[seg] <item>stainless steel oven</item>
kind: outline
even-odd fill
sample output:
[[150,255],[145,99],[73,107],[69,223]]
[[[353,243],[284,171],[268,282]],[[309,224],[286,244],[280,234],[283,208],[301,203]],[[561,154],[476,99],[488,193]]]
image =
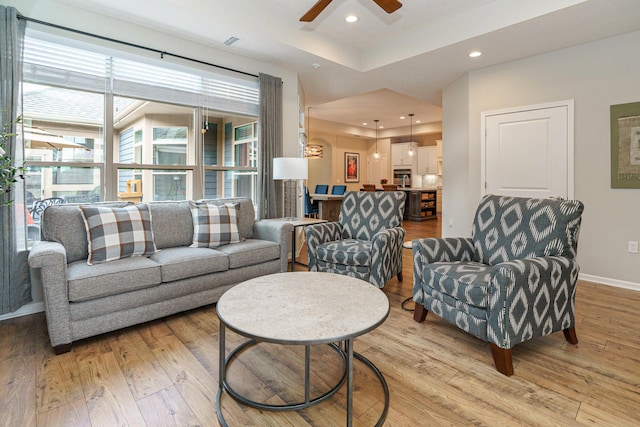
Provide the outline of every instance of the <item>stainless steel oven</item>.
[[404,186],[405,187],[411,187],[412,183],[412,170],[407,168],[406,169],[394,169],[393,174],[393,183],[400,187]]

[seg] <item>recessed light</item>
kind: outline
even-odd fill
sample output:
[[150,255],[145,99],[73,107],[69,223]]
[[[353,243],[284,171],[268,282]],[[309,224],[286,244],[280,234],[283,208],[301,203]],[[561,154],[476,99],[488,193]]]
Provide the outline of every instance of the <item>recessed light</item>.
[[383,126],[379,126],[380,129],[383,129],[385,127]]
[[345,19],[345,21],[349,23],[353,23],[357,22],[359,18],[357,16],[353,15],[348,15]]
[[369,124],[367,122],[363,122],[362,124],[363,126],[367,126]]
[[482,52],[478,51],[474,51],[470,53],[469,52],[469,57],[474,58],[478,57],[482,55]]
[[416,120],[416,123],[421,123],[421,121],[420,120]]
[[321,68],[321,65],[317,63],[313,63],[312,66],[314,69],[318,69]]
[[405,116],[400,116],[400,119],[404,120],[405,118]]

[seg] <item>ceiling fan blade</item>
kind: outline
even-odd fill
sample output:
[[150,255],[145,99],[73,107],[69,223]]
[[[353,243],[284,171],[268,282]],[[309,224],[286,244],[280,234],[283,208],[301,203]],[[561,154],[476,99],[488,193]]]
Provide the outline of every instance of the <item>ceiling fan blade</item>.
[[373,1],[388,13],[391,13],[402,7],[402,3],[400,1],[394,0],[375,0]]
[[333,0],[319,0],[316,4],[309,9],[300,19],[301,22],[310,22],[314,20]]

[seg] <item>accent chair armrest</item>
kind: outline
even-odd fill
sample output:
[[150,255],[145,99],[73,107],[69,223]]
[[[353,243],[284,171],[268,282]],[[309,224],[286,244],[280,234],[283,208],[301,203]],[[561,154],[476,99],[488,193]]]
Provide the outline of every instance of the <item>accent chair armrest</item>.
[[[387,281],[394,276],[402,272],[402,255],[403,249],[402,247],[406,231],[403,227],[394,227],[387,229],[381,230],[373,236],[371,240],[372,244],[371,252],[372,256],[371,263],[371,273],[370,282],[378,287],[382,288]],[[384,265],[389,271],[376,267]]]
[[307,243],[307,248],[309,260],[308,263],[308,271],[317,271],[317,247],[320,245],[328,242],[340,240],[342,235],[342,226],[337,222],[328,222],[324,223],[315,224],[305,227],[305,236]]
[[420,286],[424,277],[423,272],[425,265],[437,262],[446,262],[469,261],[473,260],[474,256],[474,251],[472,239],[459,237],[457,238],[429,238],[413,240],[412,247],[414,270],[414,295],[416,290],[416,286]]
[[553,257],[540,257],[509,261],[495,265],[491,272],[488,291],[489,297],[487,310],[488,326],[487,339],[499,347],[507,349],[534,337],[546,335],[575,326],[575,297],[579,266],[575,259],[555,256]]

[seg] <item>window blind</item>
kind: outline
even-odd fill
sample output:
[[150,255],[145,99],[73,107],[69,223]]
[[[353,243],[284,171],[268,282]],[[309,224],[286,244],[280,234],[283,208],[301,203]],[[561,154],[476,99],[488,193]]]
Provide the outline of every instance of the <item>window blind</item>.
[[259,86],[257,79],[248,77],[236,77],[177,65],[166,61],[156,60],[142,56],[133,60],[129,53],[127,58],[100,51],[105,49],[99,46],[77,47],[78,42],[57,37],[53,40],[50,35],[33,29],[25,35],[24,54],[24,68],[23,79],[27,82],[45,84],[69,88],[101,92],[109,92],[121,96],[191,106],[200,106],[215,110],[244,115],[258,116]]

